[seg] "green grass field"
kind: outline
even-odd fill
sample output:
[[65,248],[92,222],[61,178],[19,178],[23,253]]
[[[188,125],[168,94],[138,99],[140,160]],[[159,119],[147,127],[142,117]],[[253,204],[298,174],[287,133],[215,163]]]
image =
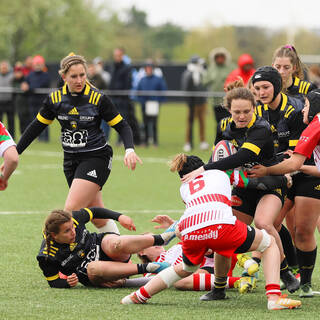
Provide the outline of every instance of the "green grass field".
[[[62,208],[68,191],[62,169],[62,153],[59,141],[59,128],[56,121],[51,125],[51,142],[47,144],[34,142],[21,157],[19,167],[10,181],[8,189],[1,193],[0,222],[1,230],[0,234],[1,252],[0,267],[1,273],[0,296],[0,319],[162,319],[319,319],[320,297],[304,300],[301,310],[267,311],[262,271],[255,293],[240,296],[235,289],[228,291],[229,300],[215,302],[199,302],[200,292],[183,292],[172,289],[163,292],[151,299],[148,305],[123,306],[119,303],[121,298],[130,293],[132,289],[97,289],[87,288],[80,285],[72,289],[50,289],[35,260],[41,241],[41,232],[44,219],[51,209]],[[175,154],[181,152],[184,142],[186,115],[186,106],[167,104],[162,107],[159,126],[160,144],[159,148],[136,148],[144,163],[133,172],[124,167],[122,160],[124,152],[123,148],[113,148],[115,154],[111,176],[103,189],[103,196],[106,207],[125,213],[133,218],[137,227],[135,234],[154,230],[150,219],[157,214],[168,214],[177,219],[184,210],[179,194],[179,177],[168,170],[167,162]],[[208,108],[207,125],[207,140],[211,144],[214,138],[215,126],[212,117],[212,110]],[[320,290],[319,261],[313,276],[314,290]],[[196,148],[192,152],[207,161],[210,153],[201,151]],[[112,132],[111,145],[114,145],[116,134]],[[196,126],[195,130],[196,144],[198,146],[198,131]],[[89,229],[93,231],[93,227],[89,224]],[[288,296],[297,298],[296,294]],[[130,233],[121,229],[124,234]]]

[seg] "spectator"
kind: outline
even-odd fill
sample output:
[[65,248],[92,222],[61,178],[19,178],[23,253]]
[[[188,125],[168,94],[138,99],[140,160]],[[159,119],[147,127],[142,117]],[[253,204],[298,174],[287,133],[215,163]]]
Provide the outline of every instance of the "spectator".
[[[209,57],[209,66],[204,78],[204,85],[207,86],[210,91],[215,92],[223,92],[224,88],[224,83],[229,73],[233,70],[235,66],[231,61],[231,56],[228,50],[222,47],[211,50]],[[228,111],[222,106],[223,97],[213,97],[213,110],[217,123],[222,119],[230,115]]]
[[239,79],[239,76],[243,81],[246,86],[248,82],[252,75],[254,74],[255,70],[254,65],[254,61],[251,55],[249,54],[243,54],[239,57],[238,62],[238,68],[234,70],[228,75],[224,85],[225,87],[230,83]]
[[[26,93],[14,93],[13,100],[14,109],[17,113],[19,118],[20,132],[22,134],[28,125],[32,120],[30,111],[28,105],[28,99]],[[25,80],[24,74],[23,71],[23,66],[21,62],[17,62],[15,65],[14,70],[12,84],[14,88],[20,89],[21,85]]]
[[96,72],[101,75],[102,78],[105,84],[105,86],[107,89],[110,84],[111,76],[109,72],[105,70],[104,69],[104,65],[101,57],[96,57],[93,61],[93,63],[96,67]]
[[[3,115],[5,113],[6,113],[8,125],[8,130],[10,133],[13,139],[14,139],[15,135],[14,112],[13,100],[13,96],[12,92],[1,92],[0,95],[0,121],[2,121]],[[10,65],[8,61],[4,60],[0,62],[0,87],[3,88],[8,88],[12,87],[12,84],[13,74],[10,70]]]
[[102,90],[107,89],[107,86],[100,73],[98,72],[97,65],[93,63],[89,63],[91,64],[88,64],[88,68],[87,72],[88,76],[88,80],[98,89]]
[[[205,124],[206,102],[206,98],[204,97],[191,96],[186,98],[186,103],[187,101],[189,111],[188,112],[186,132],[186,137],[185,144],[183,148],[184,151],[187,152],[191,151],[193,147],[193,126],[194,118],[197,117],[199,121],[200,141],[200,150],[207,150],[209,146],[205,139]],[[183,91],[197,92],[206,90],[203,84],[203,77],[205,72],[203,64],[205,62],[198,56],[196,55],[191,57],[186,69],[182,75],[181,86]]]
[[[50,88],[50,79],[45,64],[45,60],[41,55],[36,55],[33,59],[33,71],[26,77],[26,81],[21,84],[21,89],[28,93],[28,104],[32,119],[36,117],[38,111],[41,107],[44,99],[47,95],[39,94],[35,93],[34,90],[40,88]],[[40,141],[49,142],[49,132],[48,127],[40,134],[39,139]]]
[[[138,96],[138,100],[141,102],[143,118],[145,135],[145,143],[147,147],[152,140],[153,146],[158,146],[158,134],[157,125],[159,112],[160,102],[164,101],[165,97],[163,96]],[[167,90],[167,86],[163,77],[156,76],[154,73],[154,65],[151,61],[145,64],[145,70],[146,76],[142,77],[137,86],[137,90],[144,91],[163,91]]]
[[24,77],[28,76],[31,71],[33,71],[33,57],[31,56],[27,56],[24,63],[23,68],[23,73]]
[[308,72],[308,77],[310,81],[311,82],[317,86],[317,88],[320,88],[320,66],[318,65],[314,64],[310,66]]
[[[131,90],[131,67],[124,60],[124,48],[115,48],[113,54],[114,61],[111,70],[111,79],[109,89],[112,90]],[[129,124],[132,130],[134,139],[134,144],[139,146],[140,142],[140,137],[139,126],[137,120],[135,116],[134,107],[128,95],[113,95],[111,97],[113,102],[120,113],[126,120]],[[118,145],[120,142],[118,139]]]

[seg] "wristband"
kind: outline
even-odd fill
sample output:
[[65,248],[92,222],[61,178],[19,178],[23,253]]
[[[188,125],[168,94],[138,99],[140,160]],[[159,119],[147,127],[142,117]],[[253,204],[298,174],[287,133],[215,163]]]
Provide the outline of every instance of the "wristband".
[[126,156],[131,153],[135,151],[134,150],[133,148],[129,148],[125,150],[125,156]]

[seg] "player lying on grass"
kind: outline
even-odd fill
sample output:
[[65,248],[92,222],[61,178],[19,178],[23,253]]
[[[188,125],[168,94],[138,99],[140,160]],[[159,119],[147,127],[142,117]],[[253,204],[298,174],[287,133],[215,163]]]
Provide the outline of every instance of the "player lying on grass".
[[[179,222],[178,228],[182,240],[183,262],[175,266],[171,266],[157,275],[143,287],[122,299],[121,304],[134,304],[145,303],[155,294],[171,286],[177,281],[190,275],[199,268],[204,256],[208,249],[215,251],[215,276],[214,289],[200,299],[203,300],[217,300],[226,298],[225,290],[227,279],[227,274],[230,266],[225,263],[226,259],[222,256],[230,257],[234,253],[240,253],[257,250],[263,253],[264,273],[266,284],[267,306],[269,310],[295,308],[301,305],[300,301],[280,297],[279,277],[280,273],[280,253],[273,237],[265,231],[250,227],[233,217],[231,206],[231,193],[230,180],[224,172],[217,170],[209,170],[187,183],[182,183],[180,190],[181,196],[186,205],[185,211]],[[180,177],[202,166],[202,160],[195,156],[180,154],[174,158],[171,164],[171,171],[177,171]]]
[[[44,238],[37,259],[40,267],[50,286],[56,288],[68,288],[76,286],[79,282],[86,286],[108,287],[108,282],[124,278],[131,275],[147,273],[148,272],[157,273],[170,265],[166,263],[154,262],[143,264],[135,264],[127,263],[132,253],[136,253],[147,247],[166,244],[174,235],[174,231],[166,231],[159,235],[126,235],[120,236],[114,233],[91,233],[86,229],[85,224],[95,218],[118,220],[123,227],[129,230],[136,230],[135,226],[131,218],[125,215],[103,208],[84,208],[79,211],[75,211],[71,214],[62,210],[55,210],[50,213],[45,222],[44,231]],[[66,279],[59,278],[59,272],[66,275]]]

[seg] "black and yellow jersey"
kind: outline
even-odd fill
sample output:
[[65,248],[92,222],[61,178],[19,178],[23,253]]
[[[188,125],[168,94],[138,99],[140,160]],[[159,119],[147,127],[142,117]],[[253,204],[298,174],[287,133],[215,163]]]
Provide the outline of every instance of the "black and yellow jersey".
[[293,82],[291,86],[287,88],[285,93],[289,96],[300,99],[300,100],[304,102],[304,97],[311,91],[317,88],[317,86],[312,83],[308,81],[299,79],[298,77],[294,77],[293,80]]
[[266,104],[259,104],[256,106],[255,113],[259,116],[265,119],[270,125],[273,136],[274,148],[277,153],[285,151],[289,149],[294,149],[299,139],[301,133],[306,126],[303,122],[303,116],[302,114],[303,104],[300,100],[291,98],[281,92],[281,101],[277,109],[273,110]]
[[37,258],[40,267],[45,277],[51,286],[59,277],[59,271],[66,275],[70,275],[73,273],[81,273],[91,261],[98,260],[104,260],[106,256],[100,252],[100,245],[105,233],[91,233],[86,229],[85,224],[95,218],[109,218],[117,220],[121,214],[104,208],[84,208],[80,210],[72,212],[72,218],[76,233],[75,242],[70,244],[61,244],[51,240],[49,251],[48,250],[45,237],[42,242]]
[[101,92],[87,84],[81,93],[82,94],[74,95],[69,92],[67,83],[64,86],[48,95],[44,102],[43,106],[40,110],[37,116],[37,120],[42,123],[48,125],[56,118],[59,122],[61,126],[61,141],[64,151],[69,153],[86,152],[100,149],[104,147],[107,143],[100,126],[102,118],[112,127],[124,120],[109,98]]
[[267,166],[275,164],[276,160],[274,150],[272,133],[268,122],[254,113],[251,122],[244,128],[237,128],[231,117],[225,118],[221,120],[217,128],[217,132],[215,144],[222,140],[229,140],[238,150],[245,149],[251,151],[254,155],[254,162],[260,163]]

